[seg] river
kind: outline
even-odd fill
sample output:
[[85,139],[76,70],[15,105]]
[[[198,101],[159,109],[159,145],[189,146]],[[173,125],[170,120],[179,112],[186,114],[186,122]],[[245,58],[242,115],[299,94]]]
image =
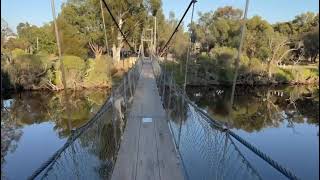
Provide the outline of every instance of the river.
[[[319,92],[318,87],[294,86],[259,88],[237,87],[233,111],[228,111],[230,95],[229,87],[216,87],[202,88],[188,88],[188,96],[214,119],[232,124],[232,130],[244,138],[274,159],[292,171],[299,177],[303,179],[319,179]],[[1,112],[1,172],[3,178],[12,179],[23,179],[27,177],[65,143],[70,134],[70,129],[78,128],[87,122],[99,109],[109,94],[106,90],[86,90],[75,92],[69,95],[71,104],[67,111],[63,93],[43,92],[27,92],[7,95],[2,101],[4,107]],[[284,177],[275,171],[267,164],[239,143],[234,141],[238,148],[263,179],[276,178],[280,179]],[[184,151],[182,146],[181,152],[188,160],[184,162],[185,168],[196,173],[190,173],[189,177],[207,177],[202,174],[209,173],[194,166],[198,160],[199,167],[205,164],[195,155],[196,151],[189,147],[189,151]],[[203,149],[211,158],[215,152]],[[201,147],[209,148],[200,143]],[[207,175],[212,178],[212,173]],[[181,143],[185,142],[182,137]],[[190,143],[193,147],[197,145]],[[209,162],[208,166],[213,165]]]
[[[231,123],[232,130],[285,167],[302,179],[319,179],[319,91],[318,87],[304,86],[263,87],[257,88],[237,86],[233,109],[229,114],[230,96],[230,88],[224,87],[190,88],[187,95],[199,106],[203,109],[215,120]],[[241,151],[248,160],[257,170],[264,179],[285,179],[284,176],[276,172],[273,168],[243,146],[235,141]]]

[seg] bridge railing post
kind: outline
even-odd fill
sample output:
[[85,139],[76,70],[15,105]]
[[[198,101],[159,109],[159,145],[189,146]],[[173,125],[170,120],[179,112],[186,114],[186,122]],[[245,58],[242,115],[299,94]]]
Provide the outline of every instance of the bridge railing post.
[[126,79],[127,75],[124,75],[123,82],[123,92],[125,107],[126,108],[125,112],[127,112],[127,105],[128,101],[127,96],[126,90],[127,92],[126,83]]
[[164,104],[165,97],[164,99],[166,85],[166,75],[165,73],[164,73],[163,77],[164,75],[163,82],[162,95],[162,100]]
[[132,79],[131,74],[132,71],[130,70],[128,74],[128,82],[130,93],[130,97],[134,96],[133,95],[132,87],[133,89],[132,85],[132,82],[131,77]]
[[117,140],[116,125],[116,121],[115,106],[115,95],[114,88],[112,88],[111,91],[111,100],[112,116],[112,121],[113,131],[114,141],[117,148]]
[[172,88],[171,90],[173,76],[173,72],[171,72],[170,80],[169,87],[169,97],[168,101],[167,108],[170,109],[171,103],[171,94]]
[[164,71],[162,67],[160,65],[161,73],[160,71],[161,76],[159,86],[160,93],[159,91],[160,94],[162,91],[162,89],[164,81]]
[[183,114],[183,104],[182,106],[183,97],[181,95],[177,94],[178,105],[179,109],[178,107],[179,111],[178,109],[179,118],[180,122],[179,120],[179,127],[178,138],[177,145],[177,149],[179,149],[180,145],[181,132],[182,126],[182,122],[183,118],[181,117],[183,117],[182,112]]

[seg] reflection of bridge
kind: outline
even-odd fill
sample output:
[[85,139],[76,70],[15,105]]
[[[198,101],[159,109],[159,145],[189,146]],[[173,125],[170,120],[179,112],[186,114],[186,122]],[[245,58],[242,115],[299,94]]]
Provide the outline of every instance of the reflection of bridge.
[[[60,149],[45,163],[34,174],[31,178],[60,179],[170,179],[261,179],[259,173],[241,152],[234,141],[239,141],[276,168],[282,170],[285,175],[295,177],[289,172],[264,154],[231,131],[227,129],[220,123],[213,120],[189,100],[175,84],[173,78],[160,67],[157,61],[151,61],[147,59],[138,61],[125,77],[120,85],[92,119],[85,125],[74,131],[64,146]],[[126,108],[121,108],[120,112],[125,114],[124,122],[117,112],[117,107],[115,102],[123,97]],[[134,98],[132,102],[128,99]]]

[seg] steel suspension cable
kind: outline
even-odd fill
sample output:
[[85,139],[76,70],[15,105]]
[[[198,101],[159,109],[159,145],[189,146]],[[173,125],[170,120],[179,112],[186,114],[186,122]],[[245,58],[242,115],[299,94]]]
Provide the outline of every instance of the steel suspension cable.
[[133,52],[136,54],[137,54],[139,53],[135,52],[134,48],[132,46],[128,41],[126,36],[125,35],[122,31],[120,27],[112,13],[110,9],[105,1],[106,0],[102,0],[107,10],[116,26],[120,32],[125,41]]
[[296,175],[286,168],[281,165],[266,154],[244,139],[232,131],[232,130],[225,126],[225,124],[215,120],[212,118],[189,99],[188,96],[183,93],[183,90],[179,89],[175,84],[175,89],[172,90],[176,93],[176,94],[180,96],[190,105],[195,108],[195,110],[199,112],[203,116],[206,121],[207,122],[215,127],[221,131],[223,131],[229,134],[240,143],[243,145],[266,162],[279,172],[285,176],[289,179],[295,179],[293,180],[301,179],[296,176]]
[[195,4],[194,2],[192,7],[191,22],[191,27],[189,41],[187,53],[187,57],[185,66],[185,70],[184,85],[184,93],[186,93],[186,89],[187,77],[188,67],[188,63],[190,56],[190,47],[193,43],[191,39],[192,37],[191,38],[192,32],[192,26],[193,22],[194,8]]
[[266,154],[247,141],[235,133],[220,122],[215,120],[212,118],[205,112],[192,102],[187,96],[182,93],[175,90],[180,96],[185,99],[185,101],[195,108],[195,110],[199,112],[205,117],[204,119],[210,124],[214,126],[222,131],[224,131],[229,134],[240,143],[250,150],[252,152],[258,156],[273,167],[275,169],[279,172],[281,173],[289,179],[297,180],[300,179],[296,175],[286,168],[281,165]]
[[69,130],[72,131],[72,129],[70,119],[71,119],[70,110],[69,95],[68,97],[67,89],[66,76],[64,63],[62,57],[62,53],[61,48],[60,39],[57,22],[56,21],[55,7],[54,0],[51,0],[51,4],[53,20],[54,24],[55,34],[57,44],[58,52],[58,56],[60,64],[60,69],[62,73],[62,80],[64,91],[66,107],[68,126]]
[[105,39],[105,43],[107,51],[108,56],[109,55],[109,51],[108,42],[106,28],[104,15],[102,3],[102,0],[98,1],[100,2],[101,15],[102,17],[103,27]]
[[[74,130],[69,137],[64,145],[60,148],[53,154],[43,163],[42,163],[40,167],[33,172],[33,173],[27,178],[31,180],[36,178],[42,173],[45,171],[45,175],[53,165],[58,159],[63,152],[86,131],[95,123],[101,118],[102,114],[106,112],[111,106],[112,108],[112,102],[113,98],[109,97],[100,108],[97,113],[95,113],[93,117],[90,120],[80,127]],[[133,83],[137,81],[140,76],[141,72],[139,69],[137,73],[134,68],[138,68],[136,67],[140,65],[138,64],[136,65],[135,65],[133,69],[129,70],[135,73]],[[116,89],[116,91],[120,91],[121,88],[124,88],[124,84],[121,83]]]
[[194,0],[191,0],[188,6],[179,22],[175,29],[168,40],[164,46],[161,50],[160,52],[160,56],[162,56],[162,52],[166,49],[167,45],[168,45],[175,34],[178,30],[179,27],[185,16],[189,10],[192,4],[196,3],[198,1]]
[[[235,60],[235,69],[232,86],[232,90],[230,98],[230,104],[228,108],[227,125],[228,130],[232,126],[230,122],[232,112],[233,108],[234,98],[236,83],[237,77],[238,75],[239,63],[241,56],[242,47],[244,39],[245,34],[246,26],[247,13],[249,4],[249,0],[246,0],[244,15],[242,19],[242,24],[241,28],[240,41],[238,48],[238,52],[237,57]],[[241,24],[241,21],[240,22]]]
[[234,96],[235,89],[237,77],[238,75],[239,66],[239,62],[241,57],[242,48],[245,34],[246,26],[247,13],[249,4],[249,0],[246,0],[245,10],[243,20],[243,24],[241,28],[241,37],[238,49],[238,53],[237,58],[235,64],[235,71],[233,81],[231,96],[231,100],[230,101],[231,107],[233,106]]

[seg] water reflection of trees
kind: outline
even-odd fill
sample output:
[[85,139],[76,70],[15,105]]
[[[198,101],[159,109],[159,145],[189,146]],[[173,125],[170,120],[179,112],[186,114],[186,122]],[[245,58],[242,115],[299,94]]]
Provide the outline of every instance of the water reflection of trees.
[[169,89],[167,86],[166,91],[166,92],[164,95],[164,107],[166,108],[169,113],[169,117],[171,117],[171,120],[176,123],[184,122],[187,120],[188,106],[187,104],[181,96],[176,94],[178,92],[172,91],[169,94]]
[[[230,119],[233,127],[241,129],[250,132],[260,130],[267,127],[278,127],[285,121],[287,121],[287,126],[294,128],[294,123],[310,123],[318,125],[319,123],[319,113],[318,109],[319,107],[318,88],[316,87],[294,86],[273,88],[274,87],[264,88],[266,87],[256,88],[258,87],[252,88],[238,86],[234,104]],[[227,122],[230,99],[230,88],[216,86],[218,87],[202,88],[188,88],[188,96],[197,103],[201,107],[207,109],[208,113],[218,120]]]
[[116,158],[116,154],[119,142],[122,135],[120,129],[120,123],[112,124],[112,112],[110,108],[108,111],[104,113],[98,123],[89,129],[79,138],[82,148],[86,148],[89,152],[97,157],[102,162],[98,165],[97,174],[103,179],[110,179],[112,171]]
[[64,137],[68,136],[68,116],[70,113],[70,118],[71,126],[74,128],[80,127],[82,125],[94,114],[105,100],[107,93],[103,91],[82,91],[78,92],[73,92],[68,95],[70,99],[70,107],[68,113],[65,104],[64,97],[65,97],[63,93],[41,92],[28,92],[20,94],[15,94],[10,97],[14,100],[11,106],[7,108],[9,112],[9,116],[13,119],[15,123],[22,126],[45,122],[51,122],[55,123],[55,130],[59,132],[60,137]]
[[[72,179],[76,177],[83,179],[93,178],[98,176],[100,180],[101,179],[110,179],[112,172],[116,159],[116,154],[119,147],[121,136],[122,136],[123,128],[119,120],[113,121],[112,108],[110,107],[99,117],[95,121],[91,126],[87,129],[69,146],[63,152],[60,156],[57,162],[53,163],[52,167],[48,171],[47,179],[50,179],[56,175],[58,177],[69,177]],[[60,171],[60,168],[66,169],[64,172]],[[84,171],[87,173],[78,173]]]
[[1,109],[1,178],[4,178],[5,176],[5,172],[4,174],[3,169],[5,162],[5,158],[8,152],[14,152],[16,149],[19,141],[22,135],[21,127],[17,124],[16,123],[12,123],[10,122],[15,120],[13,118],[10,114],[10,111],[6,108],[8,107],[5,107]]
[[54,130],[58,132],[60,138],[67,137],[70,133],[68,125],[68,113],[70,113],[70,121],[73,128],[81,127],[100,107],[105,100],[107,95],[106,91],[80,91],[78,92],[73,92],[69,94],[70,100],[70,111],[66,112],[64,97],[64,93],[40,92],[26,92],[18,94],[6,95],[7,100],[1,100],[4,106],[1,110],[1,165],[3,165],[6,155],[9,151],[13,152],[17,148],[19,139],[22,135],[22,128],[29,125],[38,124],[45,122],[50,122],[54,123]]

